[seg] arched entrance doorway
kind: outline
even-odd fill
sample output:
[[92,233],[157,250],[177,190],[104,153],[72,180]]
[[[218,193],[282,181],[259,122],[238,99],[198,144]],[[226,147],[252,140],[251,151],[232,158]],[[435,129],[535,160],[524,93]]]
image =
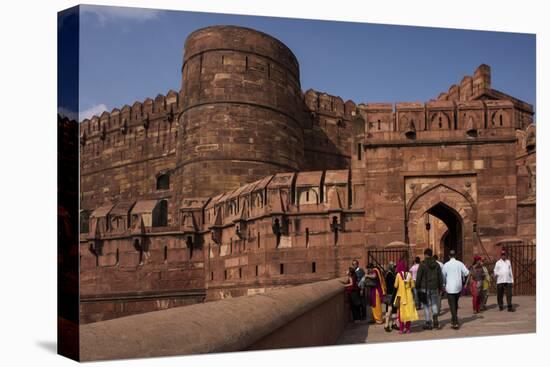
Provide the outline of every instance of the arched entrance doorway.
[[[430,247],[439,253],[442,261],[447,261],[450,249],[456,250],[458,259],[467,262],[472,261],[474,244],[474,225],[476,217],[476,208],[473,200],[467,192],[462,192],[452,187],[442,184],[434,184],[422,190],[412,197],[407,204],[406,227],[405,231],[408,242],[414,250],[416,254],[420,254],[426,247]],[[430,240],[430,236],[438,229],[438,237]],[[436,218],[441,225],[432,227],[435,222],[429,218]]]
[[444,259],[448,259],[450,250],[454,250],[457,254],[457,258],[461,259],[463,250],[463,236],[462,221],[460,215],[452,208],[442,202],[440,202],[427,211],[427,214],[439,219],[446,227],[446,229],[438,242],[439,251],[434,251],[443,256]]

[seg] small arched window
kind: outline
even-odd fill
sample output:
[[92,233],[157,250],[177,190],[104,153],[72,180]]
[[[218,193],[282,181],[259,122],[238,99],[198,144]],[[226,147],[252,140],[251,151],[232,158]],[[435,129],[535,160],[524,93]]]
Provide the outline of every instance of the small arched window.
[[156,187],[157,190],[168,190],[170,185],[170,175],[167,173],[162,173],[164,174],[160,174],[157,176]]

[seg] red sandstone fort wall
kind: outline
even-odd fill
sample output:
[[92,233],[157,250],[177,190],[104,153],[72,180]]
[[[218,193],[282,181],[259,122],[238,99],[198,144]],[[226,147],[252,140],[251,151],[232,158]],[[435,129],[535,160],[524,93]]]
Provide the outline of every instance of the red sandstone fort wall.
[[105,112],[99,117],[95,116],[80,123],[81,208],[85,210],[92,210],[104,204],[122,200],[129,200],[133,198],[155,197],[172,197],[171,189],[160,192],[156,189],[156,179],[159,174],[172,171],[175,165],[175,154],[178,141],[178,124],[177,117],[181,99],[176,92],[171,91],[165,96],[159,95],[154,100],[148,99],[141,103],[136,101],[131,107],[127,105],[120,110],[115,109],[110,113]]
[[[437,99],[424,103],[356,103],[313,90],[301,93],[298,64],[292,52],[279,41],[263,33],[237,27],[211,27],[194,32],[186,42],[182,78],[182,90],[96,116],[80,124],[82,234],[80,238],[82,317],[83,323],[203,301],[263,292],[271,289],[342,276],[354,257],[367,264],[367,251],[401,243],[417,253],[445,232],[440,222],[428,236],[423,215],[440,201],[447,205],[461,223],[461,253],[468,262],[474,254],[494,253],[498,245],[507,241],[533,242],[535,237],[535,188],[536,156],[532,106],[491,88],[490,69],[485,64]],[[160,177],[169,180],[159,187]]]

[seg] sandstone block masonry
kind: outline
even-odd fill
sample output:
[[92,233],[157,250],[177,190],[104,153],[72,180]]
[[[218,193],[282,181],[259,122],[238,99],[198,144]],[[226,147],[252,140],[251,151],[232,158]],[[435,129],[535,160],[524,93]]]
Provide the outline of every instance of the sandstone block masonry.
[[352,259],[385,262],[378,254],[402,252],[411,256],[430,246],[443,257],[454,248],[467,263],[476,253],[492,257],[501,245],[512,243],[535,244],[536,137],[532,106],[491,87],[490,67],[485,64],[436,99],[423,103],[356,103],[315,90],[301,91],[298,59],[283,43],[261,32],[234,26],[215,26],[194,31],[185,42],[181,89],[105,113],[80,123],[81,212],[80,255],[81,319],[89,322],[221,298],[268,292],[276,288],[342,276]]

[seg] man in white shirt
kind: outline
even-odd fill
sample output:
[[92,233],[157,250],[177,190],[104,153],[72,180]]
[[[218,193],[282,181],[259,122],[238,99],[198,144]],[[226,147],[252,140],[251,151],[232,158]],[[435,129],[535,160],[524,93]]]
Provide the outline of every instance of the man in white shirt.
[[494,277],[496,278],[497,288],[497,299],[500,311],[504,310],[503,299],[504,294],[506,291],[507,308],[510,313],[514,311],[512,304],[512,293],[513,279],[512,266],[510,261],[507,256],[507,252],[503,249],[501,252],[501,258],[496,263],[494,269]]
[[443,265],[442,271],[444,278],[447,297],[451,314],[451,326],[454,330],[459,328],[458,318],[457,314],[459,297],[462,290],[464,278],[469,275],[469,271],[461,261],[455,259],[456,254],[454,250],[451,250],[449,254],[450,260]]

